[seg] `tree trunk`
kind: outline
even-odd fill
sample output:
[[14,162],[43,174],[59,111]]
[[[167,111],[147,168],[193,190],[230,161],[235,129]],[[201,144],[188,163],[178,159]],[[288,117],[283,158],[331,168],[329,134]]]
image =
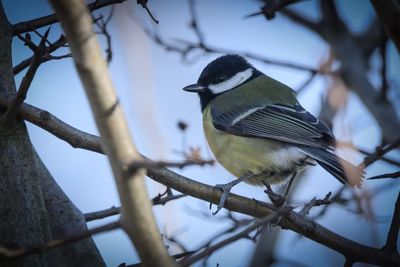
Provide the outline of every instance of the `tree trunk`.
[[[30,141],[24,121],[18,121],[11,126],[0,125],[0,246],[10,249],[21,249],[44,243],[54,239],[58,239],[87,229],[82,213],[77,209],[58,186],[38,156]],[[101,266],[105,265],[92,239],[88,239],[47,252],[14,259],[0,259],[0,266]],[[16,92],[12,68],[11,45],[12,40],[11,29],[3,8],[0,2],[0,97],[10,99]]]

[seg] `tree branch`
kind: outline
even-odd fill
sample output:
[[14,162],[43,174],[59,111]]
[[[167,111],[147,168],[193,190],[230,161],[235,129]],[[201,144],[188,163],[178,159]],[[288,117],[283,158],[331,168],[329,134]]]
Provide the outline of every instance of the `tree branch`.
[[5,125],[11,125],[14,121],[18,113],[19,108],[26,98],[29,88],[40,65],[42,61],[42,58],[45,52],[46,47],[46,43],[50,28],[49,28],[44,35],[41,40],[39,46],[34,47],[34,54],[30,63],[29,69],[26,74],[23,78],[19,88],[16,94],[13,98],[8,106],[7,110],[0,119],[0,122]]
[[[297,213],[293,211],[279,223],[285,229],[290,229],[328,247],[345,255],[354,255],[356,261],[382,265],[400,265],[400,257],[392,257],[381,250],[362,245],[338,235],[315,222],[301,216]],[[221,192],[219,189],[190,179],[164,168],[152,168],[148,170],[148,176],[154,180],[174,189],[184,194],[216,204],[220,202]],[[231,193],[226,200],[225,207],[229,210],[249,215],[255,217],[264,217],[277,209],[272,205],[252,199],[239,196]],[[89,139],[92,146],[85,146],[86,149],[96,152],[101,153],[100,138],[83,132],[77,133],[77,129],[65,124],[57,129],[65,132],[57,134],[67,142],[71,144],[70,133],[75,138],[81,139],[80,144],[86,144]],[[20,116],[25,119],[30,118],[33,122],[38,121],[42,124],[37,125],[45,129],[51,128],[47,126],[37,117],[40,112],[28,115],[30,110],[34,110],[32,106],[27,111],[25,104],[21,107]],[[54,123],[61,120],[57,119],[52,121]]]
[[398,148],[400,145],[400,137],[399,139],[392,143],[392,144],[380,146],[376,148],[375,152],[371,154],[364,158],[363,162],[359,165],[362,165],[364,168],[370,165],[376,161],[380,159],[387,153],[394,149]]
[[[49,15],[34,19],[22,22],[17,23],[12,26],[12,32],[13,36],[23,33],[35,30],[36,29],[56,23],[58,20],[55,14],[50,14],[52,15]],[[95,1],[87,5],[88,8],[91,12],[98,9],[108,6],[120,3],[122,3],[127,0],[95,0]]]
[[400,176],[400,171],[397,172],[389,173],[373,176],[368,178],[368,180],[380,179],[385,178],[399,178]]
[[[59,56],[51,56],[50,54],[59,48],[65,46],[67,42],[64,36],[62,35],[61,34],[60,38],[46,48],[46,52],[45,54],[41,59],[41,63],[43,63],[53,59],[58,59],[61,57]],[[13,74],[16,75],[29,66],[33,58],[33,56],[32,56],[20,62],[20,63],[13,67]],[[63,56],[63,58],[68,57],[70,57],[70,54],[67,54]]]
[[236,241],[249,235],[253,231],[264,225],[277,219],[282,216],[284,216],[291,211],[294,207],[287,206],[283,206],[276,211],[260,219],[254,221],[254,223],[245,229],[234,235],[211,246],[210,246],[199,252],[191,255],[179,262],[183,266],[189,266],[199,260],[210,255],[215,251],[223,247]]
[[[120,214],[122,208],[118,207],[111,207],[111,208],[99,211],[84,214],[84,215],[86,222],[89,222],[95,220],[101,219],[119,214]],[[178,194],[176,195],[168,195],[165,197],[161,197],[157,196],[152,199],[152,202],[154,206],[159,205],[165,205],[167,202],[178,199],[187,196],[183,194]]]
[[144,179],[145,170],[141,169],[127,176],[123,169],[123,162],[127,161],[141,160],[141,156],[137,151],[132,140],[126,120],[113,87],[105,62],[102,57],[100,46],[92,29],[92,20],[87,7],[82,0],[50,0],[68,40],[75,65],[85,90],[99,130],[104,151],[108,157],[112,168],[121,203],[121,225],[132,241],[144,265],[149,266],[174,266],[174,262],[167,252],[158,230],[152,210],[152,206],[149,200]]
[[[385,101],[379,101],[379,95],[370,82],[366,74],[368,73],[365,62],[367,61],[364,57],[369,54],[360,47],[356,39],[349,31],[344,23],[337,14],[335,5],[333,0],[320,1],[321,9],[324,18],[316,25],[296,13],[286,10],[281,12],[293,21],[302,25],[316,33],[326,40],[331,46],[337,57],[341,62],[340,74],[347,87],[351,89],[358,95],[370,112],[376,119],[382,131],[384,142],[393,142],[399,137],[397,129],[400,129],[400,123],[396,115],[395,109],[392,103]],[[374,45],[378,45],[382,35],[378,36],[374,28],[372,36],[378,37],[378,41],[370,42]]]
[[0,258],[14,258],[23,257],[32,254],[36,253],[40,253],[71,243],[76,242],[89,237],[96,234],[101,233],[119,228],[121,226],[119,221],[114,221],[116,222],[109,223],[102,226],[96,227],[86,231],[72,235],[66,237],[61,239],[53,240],[47,243],[38,245],[24,249],[15,250],[11,250],[0,246]]
[[266,18],[268,20],[272,19],[275,17],[276,13],[289,5],[293,4],[300,1],[301,0],[264,0],[264,4],[265,3],[263,7],[261,7],[261,11],[246,16],[245,18],[247,18],[263,14]]
[[393,41],[399,53],[400,51],[400,26],[399,22],[400,10],[400,3],[396,0],[387,0],[383,1],[377,0],[371,0],[371,1],[380,20],[383,24],[387,33]]
[[390,253],[395,254],[395,252],[398,257],[400,255],[399,254],[397,250],[397,243],[400,225],[400,193],[399,191],[398,196],[395,205],[395,209],[394,209],[392,221],[389,229],[386,243],[383,249],[389,252]]
[[281,11],[281,15],[282,14],[294,22],[301,25],[314,32],[318,34],[321,34],[322,32],[323,31],[321,22],[314,22],[310,20],[309,21],[306,17],[302,16],[295,12],[288,9],[284,9],[282,10]]

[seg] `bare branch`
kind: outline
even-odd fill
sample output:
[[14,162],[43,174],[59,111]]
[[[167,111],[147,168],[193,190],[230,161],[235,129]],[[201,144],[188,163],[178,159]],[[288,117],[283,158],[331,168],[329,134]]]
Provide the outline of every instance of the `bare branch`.
[[[36,29],[56,23],[58,20],[55,14],[50,14],[52,15],[49,15],[34,19],[22,22],[15,24],[12,26],[12,30],[13,36],[23,33],[35,30]],[[88,9],[92,11],[108,6],[120,3],[122,3],[127,0],[96,0],[91,3],[87,5]]]
[[245,18],[248,18],[263,14],[266,18],[268,20],[272,19],[275,17],[276,13],[289,5],[293,4],[300,1],[301,0],[264,0],[265,3],[260,12],[258,12],[245,16]]
[[[69,57],[72,55],[68,54],[67,54],[63,56],[54,56],[50,54],[58,49],[65,46],[67,42],[63,34],[55,42],[51,44],[46,48],[46,52],[44,56],[41,59],[41,63],[43,63],[53,59],[59,59]],[[32,56],[20,62],[20,63],[13,67],[13,74],[16,75],[29,66],[31,61],[32,61],[33,56]]]
[[376,161],[380,159],[387,153],[394,149],[398,148],[400,145],[400,139],[396,140],[396,141],[389,145],[377,147],[374,153],[364,158],[363,163],[360,164],[360,166],[366,167],[370,165]]
[[[343,237],[334,233],[315,222],[311,221],[306,218],[302,218],[296,213],[292,211],[287,219],[283,219],[280,224],[283,228],[287,228],[292,230],[345,255],[354,255],[357,261],[383,265],[400,265],[400,257],[392,257],[378,249],[365,246]],[[221,191],[213,187],[190,179],[164,168],[153,168],[148,170],[148,176],[153,179],[184,194],[210,202],[218,204],[221,197]],[[33,123],[40,122],[39,126],[45,129],[52,128],[57,128],[59,132],[58,136],[69,143],[74,143],[70,140],[70,135],[81,141],[73,141],[82,144],[91,143],[91,146],[84,145],[89,150],[101,153],[100,139],[97,137],[77,130],[69,125],[58,128],[54,126],[50,127],[46,125],[46,121],[42,121],[37,117],[41,112],[30,114],[31,111],[35,111],[34,107],[25,104],[21,107],[20,116],[24,119],[30,118]],[[227,209],[255,217],[263,217],[271,213],[276,208],[270,204],[239,196],[231,193],[228,197],[225,206]],[[61,120],[52,120],[53,125],[57,121]],[[0,97],[0,104],[4,104]],[[335,195],[330,199],[334,201]]]
[[190,52],[200,49],[206,53],[227,54],[239,54],[247,58],[255,60],[265,64],[269,64],[278,66],[288,68],[304,71],[312,73],[320,73],[319,69],[300,64],[289,62],[273,59],[249,52],[232,50],[218,47],[207,44],[206,43],[200,44],[198,42],[194,42],[185,40],[176,40],[183,45],[178,45],[168,42],[164,40],[158,35],[150,32],[146,30],[146,32],[151,39],[158,44],[163,47],[168,51],[174,52],[178,53],[182,55],[182,59],[186,62],[191,62],[188,60]]
[[197,15],[195,9],[195,2],[194,0],[190,0],[188,1],[189,5],[189,9],[191,18],[190,26],[193,30],[198,38],[199,46],[202,47],[204,46],[204,36],[201,31],[198,25],[198,20]]
[[10,102],[7,110],[0,119],[1,123],[5,125],[9,125],[13,123],[18,113],[19,108],[26,98],[28,90],[41,63],[41,59],[45,52],[45,46],[50,29],[50,27],[42,38],[40,43],[38,47],[33,46],[34,51],[34,55],[31,61],[29,69],[24,77],[16,94]]
[[398,196],[395,205],[395,209],[394,209],[392,221],[389,229],[386,243],[383,249],[389,252],[390,253],[399,255],[398,251],[397,250],[397,243],[400,225],[400,193],[399,191]]
[[375,0],[371,0],[372,3],[379,18],[384,25],[387,33],[393,41],[399,53],[400,51],[400,26],[398,22],[398,19],[400,15],[400,3],[396,0],[387,0],[383,1]]
[[215,164],[215,161],[211,159],[210,160],[196,159],[186,159],[186,160],[179,162],[158,161],[144,160],[137,160],[126,164],[124,168],[126,172],[130,173],[134,172],[138,169],[143,168],[148,169],[152,168],[165,167],[173,167],[181,169],[185,168],[184,167],[196,165],[198,166],[213,165]]
[[[119,214],[120,214],[122,208],[118,207],[111,207],[111,208],[99,211],[84,214],[84,215],[86,222],[89,222],[95,220],[101,219]],[[161,197],[157,196],[152,199],[152,202],[154,206],[161,205],[165,205],[167,202],[179,199],[186,196],[186,195],[182,194],[178,194],[176,195],[168,195],[164,197]]]
[[150,11],[148,7],[147,6],[148,0],[137,0],[137,4],[141,5],[147,12],[148,14],[155,23],[158,24],[159,22],[153,15]]
[[306,89],[317,76],[317,72],[311,72],[310,76],[306,79],[300,87],[295,90],[297,95],[298,95]]
[[258,55],[253,53],[242,51],[237,51],[213,46],[205,43],[203,35],[199,26],[198,19],[195,11],[193,2],[191,0],[189,3],[191,18],[191,22],[190,24],[198,40],[197,42],[190,41],[186,40],[176,40],[181,44],[172,43],[165,40],[159,35],[145,28],[143,29],[150,38],[159,45],[163,47],[168,51],[179,53],[182,55],[182,59],[186,62],[190,62],[189,57],[190,53],[197,50],[200,50],[206,53],[229,54],[240,54],[245,57],[251,59],[256,60],[265,64],[270,64],[278,66],[300,70],[312,73],[321,73],[319,68],[314,68],[300,64],[272,59]]
[[[45,130],[70,144],[73,148],[80,148],[99,153],[104,153],[102,149],[99,137],[79,130],[67,124],[53,115],[47,111],[40,109],[25,103],[23,103],[20,108],[19,112],[19,116],[24,119]],[[0,104],[3,108],[7,107],[7,103],[4,98],[0,98]]]
[[105,62],[102,57],[99,43],[92,29],[92,18],[83,0],[50,0],[51,4],[56,12],[69,43],[73,59],[87,96],[101,137],[103,148],[110,162],[121,203],[121,225],[132,241],[144,265],[149,266],[174,266],[174,260],[169,256],[160,236],[149,199],[144,178],[145,170],[141,169],[127,176],[123,169],[123,162],[143,159],[137,151],[132,139],[122,108],[117,97]]
[[375,18],[374,19],[369,27],[362,35],[358,36],[358,35],[354,36],[356,42],[358,47],[363,51],[364,57],[364,58],[369,59],[372,54],[372,53],[384,40],[385,42],[388,40],[388,36],[386,35],[382,25],[378,20],[379,19]]
[[383,39],[380,44],[379,49],[380,54],[381,58],[381,65],[382,63],[381,70],[381,88],[380,97],[382,101],[388,101],[387,94],[388,89],[387,70],[386,54],[387,52],[387,40],[385,39]]
[[0,246],[0,258],[17,258],[26,256],[32,254],[37,253],[41,253],[52,249],[84,239],[96,234],[101,233],[119,228],[121,226],[119,221],[114,221],[116,222],[109,223],[102,226],[96,227],[86,231],[72,235],[66,237],[61,239],[53,240],[47,243],[38,245],[24,249],[15,250],[11,250]]
[[304,217],[307,216],[313,207],[324,205],[328,205],[332,203],[332,202],[329,198],[331,197],[332,193],[330,192],[322,199],[316,199],[316,197],[315,197],[306,205],[303,208],[299,213],[299,215]]
[[323,30],[321,22],[314,22],[301,15],[300,15],[297,13],[288,9],[284,9],[282,10],[281,11],[281,15],[282,14],[294,22],[301,25],[314,32],[318,34],[320,34],[324,31]]
[[112,51],[112,47],[111,36],[108,31],[107,27],[113,15],[114,11],[114,6],[112,6],[109,14],[105,20],[102,14],[98,19],[93,18],[95,25],[99,28],[100,32],[95,33],[103,35],[106,39],[106,43],[107,45],[105,50],[106,54],[107,55],[106,60],[108,64],[112,61],[113,52]]
[[289,206],[285,206],[280,208],[276,211],[260,219],[254,221],[254,223],[250,226],[236,234],[211,246],[206,248],[199,252],[189,256],[181,261],[179,262],[183,266],[189,266],[195,262],[201,259],[210,255],[215,251],[242,238],[247,237],[251,232],[268,223],[277,219],[282,216],[284,216],[290,212],[294,208]]
[[400,176],[400,171],[396,172],[384,174],[373,176],[367,179],[370,180],[378,179],[387,178],[399,178]]

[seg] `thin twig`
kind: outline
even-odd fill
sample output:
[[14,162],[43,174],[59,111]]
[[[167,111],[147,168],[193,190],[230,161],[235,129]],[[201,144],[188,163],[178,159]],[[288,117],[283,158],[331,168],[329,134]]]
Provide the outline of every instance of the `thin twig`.
[[[69,53],[62,56],[54,56],[50,54],[55,51],[59,48],[63,47],[67,44],[67,40],[66,40],[64,35],[61,35],[55,42],[51,44],[46,48],[46,52],[44,56],[41,59],[41,63],[43,63],[53,59],[58,59],[70,57],[72,56]],[[13,74],[16,75],[26,68],[29,67],[30,63],[32,60],[33,56],[32,56],[20,62],[20,63],[13,67]]]
[[106,43],[107,45],[105,51],[107,56],[106,57],[106,61],[108,65],[112,60],[113,54],[112,47],[111,36],[108,31],[107,27],[109,22],[110,22],[112,17],[114,13],[114,6],[112,6],[109,14],[106,19],[101,15],[98,19],[94,19],[95,25],[99,28],[100,32],[95,33],[103,35],[106,39]]
[[86,231],[72,235],[66,237],[61,239],[53,240],[44,244],[42,244],[24,249],[15,250],[11,250],[0,246],[0,258],[16,258],[26,256],[31,254],[44,252],[58,247],[84,239],[96,234],[116,229],[120,227],[120,221],[114,221],[116,222],[109,223],[102,226],[96,227]]
[[381,85],[381,89],[380,96],[381,100],[386,101],[387,101],[388,82],[387,77],[387,61],[386,57],[387,49],[387,39],[383,38],[382,39],[379,48],[379,50],[381,58],[381,65],[382,63],[381,70],[381,81],[382,79]]
[[370,180],[386,178],[393,178],[391,179],[399,178],[400,176],[400,171],[396,171],[398,172],[389,173],[373,176],[367,179]]
[[[292,230],[345,255],[352,254],[360,262],[382,265],[390,265],[394,266],[400,264],[400,258],[391,256],[381,250],[366,246],[348,239],[333,232],[317,223],[306,218],[300,218],[297,213],[291,212],[288,220],[282,220],[280,224],[284,227]],[[57,136],[63,140],[71,144],[77,144],[81,147],[95,152],[102,153],[102,151],[99,137],[80,131],[61,121],[47,112],[25,104],[22,104],[20,112],[21,118],[28,120],[42,128],[52,133],[57,132]],[[155,168],[147,171],[149,176],[154,180],[185,194],[204,200],[208,202],[219,203],[221,195],[221,191],[213,187],[195,181],[164,168]],[[232,194],[231,193],[226,202],[226,208],[230,210],[257,217],[260,217],[270,213],[273,208],[266,203]],[[47,118],[51,115],[52,120],[44,120],[40,118],[43,112]],[[0,98],[0,105],[5,106],[6,102]]]
[[188,166],[199,165],[197,166],[214,165],[215,161],[211,159],[210,160],[196,159],[186,159],[183,161],[178,162],[158,161],[154,161],[143,159],[145,160],[140,160],[129,162],[131,163],[126,164],[125,169],[126,172],[129,173],[135,172],[138,169],[143,168],[147,169],[151,168],[170,167],[172,167],[182,169]]
[[303,16],[295,12],[288,9],[282,9],[281,11],[281,15],[282,14],[294,22],[299,24],[314,32],[318,34],[321,34],[323,30],[323,26],[321,22],[314,22]]
[[298,95],[306,89],[317,76],[318,73],[316,72],[311,72],[310,75],[303,83],[299,88],[295,90],[297,95]]
[[[120,214],[122,208],[118,207],[114,207],[113,205],[113,207],[106,209],[94,212],[84,214],[84,215],[86,222],[89,222],[95,220],[101,219],[112,216]],[[168,202],[170,201],[179,199],[186,196],[187,195],[181,194],[175,194],[177,195],[168,196],[160,198],[157,196],[151,200],[154,206],[160,205],[164,205]]]
[[198,38],[199,46],[203,46],[204,44],[204,36],[201,31],[198,25],[198,20],[195,8],[195,0],[190,0],[188,1],[189,5],[189,9],[191,18],[190,26],[193,30]]
[[332,203],[332,202],[329,198],[331,197],[332,193],[330,192],[322,199],[316,199],[316,197],[315,197],[306,205],[303,208],[299,213],[300,216],[306,217],[309,213],[313,207],[324,205],[328,205]]
[[153,15],[147,6],[148,0],[137,0],[137,4],[141,5],[147,12],[148,14],[151,18],[156,24],[159,24],[159,22]]
[[250,14],[245,16],[245,18],[248,18],[263,14],[266,18],[268,20],[273,19],[278,11],[279,11],[291,4],[301,1],[302,0],[277,0],[275,1],[264,1],[265,3],[263,7],[261,7],[261,11]]
[[205,43],[203,35],[202,35],[194,8],[193,2],[189,2],[190,12],[192,16],[190,25],[198,39],[198,42],[196,42],[185,40],[175,40],[182,45],[180,45],[164,40],[161,36],[156,33],[149,30],[144,27],[144,30],[146,33],[154,42],[163,47],[168,51],[175,52],[181,54],[182,58],[185,62],[191,62],[189,59],[190,53],[199,49],[205,53],[228,54],[240,54],[245,57],[251,59],[261,62],[265,64],[270,64],[278,66],[300,70],[312,73],[322,73],[318,68],[314,68],[307,66],[299,64],[278,60],[268,58],[263,56],[248,52],[242,51],[237,51],[213,46]]
[[31,61],[30,66],[26,74],[23,79],[17,92],[13,99],[11,100],[7,110],[0,120],[4,125],[11,125],[17,116],[19,108],[26,98],[28,90],[41,63],[41,59],[45,52],[45,46],[46,42],[50,29],[50,27],[44,35],[41,40],[40,44],[35,48],[34,55]]
[[280,217],[285,215],[291,211],[294,208],[289,206],[285,206],[280,208],[275,212],[268,215],[263,218],[255,220],[253,224],[240,232],[209,247],[197,253],[186,258],[179,262],[183,266],[188,266],[201,259],[211,254],[215,251],[219,249],[244,237],[248,236],[248,234],[265,224],[275,220]]
[[[56,23],[58,20],[55,14],[50,14],[52,15],[49,15],[34,19],[22,22],[17,23],[12,26],[12,30],[13,36],[40,28],[46,26]],[[96,0],[91,3],[87,5],[88,8],[91,12],[98,9],[108,6],[116,4],[125,2],[127,0]]]
[[400,138],[391,144],[383,146],[377,147],[374,153],[366,157],[360,165],[361,166],[365,167],[364,168],[370,165],[376,161],[380,159],[387,153],[394,149],[398,148],[400,145]]
[[[338,147],[348,148],[354,151],[359,152],[363,154],[368,157],[373,157],[373,154],[376,153],[377,149],[373,152],[368,151],[365,149],[359,147],[355,147],[352,143],[340,141],[339,143],[339,141],[336,143]],[[383,161],[392,165],[400,167],[400,162],[388,157],[384,155],[380,155],[380,156],[379,160]]]

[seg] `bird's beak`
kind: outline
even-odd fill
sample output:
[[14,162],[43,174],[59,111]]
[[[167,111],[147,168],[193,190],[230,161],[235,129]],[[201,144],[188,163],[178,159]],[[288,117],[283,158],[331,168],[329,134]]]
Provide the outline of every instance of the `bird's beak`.
[[183,88],[184,91],[191,92],[204,92],[206,89],[207,88],[199,84],[192,84],[190,85],[189,85]]

